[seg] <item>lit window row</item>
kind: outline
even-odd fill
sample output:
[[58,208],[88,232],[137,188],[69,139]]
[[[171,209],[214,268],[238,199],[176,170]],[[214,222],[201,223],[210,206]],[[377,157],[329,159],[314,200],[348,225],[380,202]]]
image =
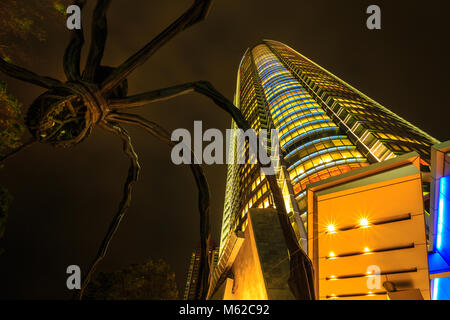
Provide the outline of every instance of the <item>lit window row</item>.
[[304,161],[294,167],[293,169],[289,170],[291,179],[295,181],[303,178],[303,174],[312,168],[335,161],[341,160],[342,159],[346,160],[362,158],[362,156],[359,151],[355,150],[335,150],[338,148],[332,148],[324,150],[326,152],[318,152],[300,160],[306,159]]
[[299,134],[295,136],[290,140],[284,141],[281,142],[281,146],[285,148],[286,147],[295,143],[299,140],[308,136],[313,136],[319,133],[328,131],[331,133],[335,133],[338,128],[336,125],[330,125],[332,126],[320,128],[312,130]]
[[317,123],[304,127],[299,127],[298,130],[294,131],[286,137],[281,139],[281,146],[284,147],[296,141],[296,139],[300,138],[305,135],[312,134],[317,131],[322,129],[331,128],[338,128],[335,124],[330,121],[328,122]]
[[304,102],[290,106],[288,106],[281,111],[278,115],[273,117],[274,121],[277,126],[285,122],[285,119],[292,116],[297,114],[300,116],[302,116],[309,113],[319,112],[323,113],[323,110],[313,101],[306,101],[308,102]]
[[[330,147],[336,144],[333,144],[335,142],[330,142],[330,140],[349,141],[345,136],[340,135],[338,136],[330,136],[316,139],[306,143],[302,144],[298,147],[288,153],[285,157],[288,158],[307,148],[314,147],[319,144],[323,145],[323,143],[331,143],[326,146],[323,148]],[[346,145],[348,144],[343,142],[343,143],[339,145]],[[308,154],[308,152],[305,153]]]
[[[347,172],[354,169],[369,165],[366,159],[359,158],[354,159],[350,159],[340,160],[322,165],[312,169],[310,171],[303,175],[303,179],[297,183],[293,182],[294,184],[294,195],[297,196],[301,193],[305,191],[308,184],[323,180],[333,176],[339,175]],[[299,176],[298,179],[302,179]],[[341,165],[336,165],[340,163]]]
[[295,152],[295,157],[291,157],[291,152],[286,158],[290,157],[289,162],[295,161],[293,165],[290,165],[288,169],[290,169],[298,163],[295,159],[300,159],[304,157],[325,149],[333,148],[346,147],[354,147],[353,143],[349,139],[344,136],[332,136],[328,137],[313,140],[313,141],[301,145],[292,152]]

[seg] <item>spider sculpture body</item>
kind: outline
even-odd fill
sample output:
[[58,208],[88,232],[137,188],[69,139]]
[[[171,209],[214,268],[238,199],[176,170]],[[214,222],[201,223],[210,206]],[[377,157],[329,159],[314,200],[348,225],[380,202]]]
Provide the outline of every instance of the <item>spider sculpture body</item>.
[[[131,161],[122,199],[97,254],[84,278],[78,297],[82,298],[84,291],[100,261],[105,257],[109,245],[130,204],[132,188],[138,178],[140,166],[129,135],[122,124],[138,126],[168,145],[173,146],[169,133],[155,123],[134,114],[123,112],[127,108],[137,107],[196,91],[210,98],[221,108],[231,115],[240,128],[246,130],[251,128],[238,109],[209,83],[204,81],[183,84],[132,96],[127,96],[127,78],[130,73],[149,58],[166,43],[183,30],[205,19],[212,4],[212,0],[195,0],[192,6],[173,23],[136,53],[116,68],[101,66],[107,35],[106,12],[112,0],[98,0],[94,12],[92,24],[92,40],[85,68],[80,73],[80,56],[84,41],[83,30],[74,30],[69,44],[64,55],[64,71],[68,81],[64,82],[48,77],[44,77],[0,59],[0,71],[7,75],[49,89],[31,104],[26,117],[26,124],[32,136],[31,140],[2,159],[3,160],[34,142],[48,143],[58,147],[70,147],[79,143],[89,136],[93,127],[97,125],[119,137],[123,142],[123,150]],[[275,177],[268,177],[269,182],[291,256],[291,289],[298,298],[313,298],[311,286],[305,287],[309,277],[306,271],[300,275],[298,270],[306,270],[305,263],[309,261],[299,247],[287,217],[283,199]],[[200,278],[196,295],[198,299],[206,299],[208,288],[209,265],[207,254],[210,234],[209,219],[209,190],[206,178],[200,165],[192,164],[191,168],[199,193],[198,205],[200,213],[201,253]],[[79,0],[74,3],[82,8],[87,0]]]

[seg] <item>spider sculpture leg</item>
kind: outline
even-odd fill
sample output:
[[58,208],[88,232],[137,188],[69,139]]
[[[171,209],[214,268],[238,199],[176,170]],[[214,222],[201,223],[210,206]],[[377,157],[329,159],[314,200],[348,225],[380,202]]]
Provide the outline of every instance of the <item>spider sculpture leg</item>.
[[[198,203],[200,215],[201,256],[201,262],[199,268],[200,280],[197,286],[196,298],[201,300],[205,299],[209,288],[209,273],[210,269],[208,256],[210,239],[210,196],[209,189],[206,177],[201,166],[191,161],[190,167],[195,180],[198,191]],[[171,141],[169,133],[163,128],[153,122],[150,121],[137,115],[124,113],[112,113],[108,115],[107,120],[110,121],[137,126],[143,129],[164,143],[171,147],[175,146],[175,142]],[[192,157],[195,157],[194,153],[191,151]],[[190,145],[186,147],[190,149]]]
[[[68,45],[65,52],[63,59],[64,73],[65,71],[66,76],[69,81],[81,81],[80,69],[80,65],[81,51],[84,44],[84,35],[82,29],[76,30],[71,31],[71,40]],[[86,0],[79,0],[75,1],[75,5],[78,5],[82,10],[86,2]]]
[[193,5],[174,22],[157,36],[119,66],[115,70],[101,85],[101,89],[102,93],[110,91],[128,77],[131,72],[144,63],[165,44],[175,37],[175,36],[191,26],[205,19],[208,14],[213,2],[212,0],[194,0]]
[[[266,175],[274,200],[275,204],[287,247],[290,255],[290,266],[291,274],[289,280],[289,284],[292,292],[297,299],[314,299],[313,276],[313,271],[312,264],[309,258],[300,247],[296,239],[295,234],[289,221],[282,193],[280,189],[275,175]],[[199,81],[175,86],[119,99],[110,99],[109,102],[111,109],[116,111],[141,106],[153,102],[170,99],[179,95],[195,92],[202,94],[213,100],[215,104],[225,111],[230,114],[238,126],[245,131],[251,127],[249,125],[238,108],[212,86],[209,82],[203,81]],[[258,158],[258,164],[261,164]]]
[[100,66],[101,61],[103,56],[106,43],[107,35],[107,21],[106,14],[109,7],[111,3],[111,0],[99,0],[93,14],[92,22],[91,39],[91,43],[87,60],[83,74],[83,80],[92,82],[95,78],[95,76]]
[[[0,71],[12,77],[50,89],[34,103],[31,121],[32,125],[42,125],[48,115],[61,105],[66,105],[70,110],[73,117],[70,121],[77,120],[77,115],[73,103],[76,102],[77,111],[86,113],[82,131],[78,130],[77,136],[61,146],[69,146],[79,143],[90,133],[93,126],[98,124],[109,131],[114,132],[122,138],[127,134],[111,123],[104,121],[110,110],[105,99],[110,98],[118,98],[126,96],[126,78],[135,68],[142,64],[161,47],[179,33],[206,18],[213,0],[195,0],[192,6],[172,24],[135,54],[117,68],[104,67],[99,64],[103,56],[107,34],[107,27],[106,12],[112,0],[98,0],[94,13],[92,24],[92,40],[85,69],[81,75],[80,68],[80,61],[81,51],[84,44],[84,36],[81,30],[73,31],[69,44],[65,52],[63,61],[64,69],[68,82],[64,83],[49,77],[44,77],[0,59]],[[209,193],[204,175],[199,167],[192,167],[193,173],[200,190],[200,203],[209,203]],[[109,244],[115,232],[108,233],[96,259],[92,265],[83,286],[85,288],[96,266],[106,253]],[[39,134],[33,138],[39,141],[44,142],[50,141],[49,137],[55,137],[57,133],[62,133],[63,129],[59,124],[51,134],[46,134],[47,139],[41,139],[40,130],[30,129],[34,133]],[[128,201],[122,201],[119,211],[121,217],[126,212]],[[209,235],[209,219],[203,219],[202,225],[208,225],[201,230]],[[87,0],[76,0],[74,4],[82,8]],[[15,154],[30,143],[26,143],[21,147],[13,151],[10,155]],[[119,224],[121,219],[116,217],[111,226]],[[124,199],[128,199],[129,193],[126,187]],[[83,107],[87,107],[87,112],[81,111]],[[200,205],[202,212],[207,210]],[[202,243],[203,249],[207,247]]]
[[13,78],[17,79],[45,88],[51,88],[60,85],[61,83],[59,80],[48,77],[41,76],[24,68],[15,65],[7,62],[4,59],[0,58],[0,71],[9,76]]
[[79,293],[79,298],[81,299],[88,284],[97,266],[105,256],[111,241],[127,211],[130,205],[132,189],[138,178],[140,167],[138,160],[138,157],[133,148],[130,136],[127,132],[116,123],[108,121],[104,121],[99,125],[103,128],[119,137],[123,142],[123,150],[130,160],[130,164],[127,178],[124,187],[123,197],[119,205],[119,208],[111,223],[99,249],[96,257],[83,280],[81,289]]

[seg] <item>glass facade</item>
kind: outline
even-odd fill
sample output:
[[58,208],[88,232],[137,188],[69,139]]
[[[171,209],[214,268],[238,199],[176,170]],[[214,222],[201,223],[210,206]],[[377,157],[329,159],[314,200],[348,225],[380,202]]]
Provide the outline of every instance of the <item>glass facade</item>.
[[355,145],[345,135],[340,132],[339,128],[288,69],[283,65],[265,44],[255,47],[252,51],[266,103],[272,118],[274,127],[279,130],[279,135],[281,147],[284,152],[290,178],[294,188],[294,195],[299,198],[304,196],[307,184],[346,172],[352,169],[368,164],[367,159],[357,150]]
[[[306,188],[308,184],[350,171],[376,162],[380,162],[414,150],[419,153],[424,172],[428,170],[430,159],[430,146],[439,142],[438,141],[381,105],[377,103],[326,70],[284,44],[274,41],[267,40],[246,51],[239,67],[235,100],[235,104],[242,112],[246,119],[257,132],[261,129],[278,129],[281,151],[281,169],[277,171],[277,176],[293,226],[299,238],[306,238],[300,231],[306,229],[298,225],[306,222]],[[221,240],[221,249],[231,231],[245,227],[245,218],[249,208],[274,207],[267,181],[256,165],[250,164],[237,165],[228,164],[227,182]],[[230,156],[236,156],[237,150],[236,144],[231,143]],[[234,121],[231,128],[236,128]]]
[[438,143],[438,141],[410,123],[379,104],[329,72],[294,50],[283,44],[275,41],[265,41],[266,45],[270,48],[274,55],[283,62],[318,103],[323,106],[327,113],[343,131],[347,133],[358,146],[362,153],[369,158],[371,162],[383,161],[408,152],[415,151],[420,154],[424,165],[429,165],[431,145]]

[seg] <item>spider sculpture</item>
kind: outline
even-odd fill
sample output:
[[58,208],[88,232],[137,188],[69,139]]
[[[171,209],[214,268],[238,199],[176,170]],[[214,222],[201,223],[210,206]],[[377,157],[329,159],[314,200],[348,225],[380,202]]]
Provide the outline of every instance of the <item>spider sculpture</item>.
[[[127,96],[127,78],[131,72],[148,59],[161,47],[179,33],[191,26],[205,19],[212,4],[212,0],[195,0],[191,7],[166,29],[137,52],[116,68],[101,65],[107,34],[106,12],[112,0],[98,0],[94,12],[92,24],[92,39],[86,65],[82,73],[80,71],[80,56],[84,41],[83,30],[74,30],[63,60],[67,81],[63,82],[49,77],[44,77],[0,59],[0,70],[6,75],[49,89],[31,104],[26,116],[26,124],[33,138],[0,160],[6,159],[34,142],[48,143],[58,147],[72,147],[88,137],[93,127],[97,125],[117,136],[123,141],[123,150],[130,160],[130,166],[119,208],[110,225],[96,256],[83,280],[78,296],[81,299],[94,271],[106,254],[110,243],[122,220],[130,204],[132,188],[138,178],[140,166],[129,135],[121,125],[125,124],[138,126],[168,145],[173,146],[169,133],[155,123],[137,115],[124,112],[127,108],[137,107],[196,91],[210,98],[221,108],[231,115],[240,128],[246,130],[250,127],[238,109],[209,83],[204,81],[183,84],[132,96]],[[288,220],[282,194],[274,176],[267,176],[284,232],[287,245],[290,253],[291,269],[290,287],[297,298],[310,299],[314,297],[310,284],[311,276],[308,258],[302,253]],[[200,214],[201,256],[200,277],[196,295],[198,299],[205,299],[208,291],[209,264],[207,254],[210,234],[209,207],[210,198],[208,184],[200,165],[190,165],[199,192],[198,203]],[[74,3],[82,8],[87,0],[78,0]]]

